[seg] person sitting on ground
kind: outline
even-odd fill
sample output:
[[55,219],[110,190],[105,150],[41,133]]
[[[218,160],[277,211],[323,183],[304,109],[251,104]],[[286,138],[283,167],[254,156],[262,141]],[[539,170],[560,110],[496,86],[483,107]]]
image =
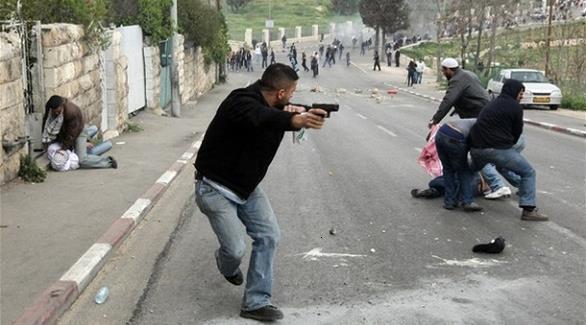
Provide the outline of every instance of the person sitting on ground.
[[88,154],[88,129],[84,127],[83,118],[80,108],[68,99],[54,94],[47,102],[45,106],[45,111],[43,120],[42,142],[46,148],[53,143],[58,143],[61,145],[60,150],[73,150],[79,159],[79,167],[87,169],[92,168],[117,168],[117,161],[111,156],[107,157],[103,157],[96,155]]
[[528,221],[547,221],[548,217],[539,213],[536,204],[536,172],[530,164],[513,146],[518,142],[523,130],[523,108],[519,103],[523,96],[525,88],[521,82],[509,78],[504,84],[500,95],[482,110],[470,132],[468,141],[471,147],[470,151],[473,161],[473,168],[478,170],[488,163],[494,164],[497,169],[504,169],[519,175],[518,187],[519,205],[522,209],[521,219]]

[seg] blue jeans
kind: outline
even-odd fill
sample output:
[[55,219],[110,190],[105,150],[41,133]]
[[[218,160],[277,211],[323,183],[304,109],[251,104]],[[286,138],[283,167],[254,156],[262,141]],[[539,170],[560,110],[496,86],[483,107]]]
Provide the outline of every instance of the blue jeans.
[[[493,192],[505,186],[503,181],[499,174],[500,173],[513,187],[520,188],[521,177],[513,172],[501,167],[497,168],[492,164],[488,164],[483,167],[481,172],[483,176]],[[520,153],[524,150],[526,143],[525,138],[522,134],[519,139],[512,149]]]
[[[91,149],[88,149],[87,152],[90,155],[101,155],[106,152],[110,150],[113,146],[111,141],[104,141],[96,145]],[[90,125],[85,128],[85,131],[88,139],[92,139],[93,138],[97,135],[98,131],[98,127],[94,125]]]
[[491,148],[485,149],[472,148],[470,152],[474,161],[475,166],[483,166],[489,163],[494,164],[497,169],[506,170],[515,174],[519,177],[519,206],[524,207],[536,207],[536,172],[526,159],[519,152],[514,149],[495,149]]
[[224,276],[232,276],[236,274],[246,251],[245,235],[241,225],[244,224],[247,233],[253,240],[252,249],[242,305],[242,310],[250,311],[269,305],[272,292],[273,268],[273,261],[280,235],[280,230],[274,213],[267,197],[260,186],[256,188],[245,203],[241,205],[229,200],[208,184],[202,181],[196,181],[195,190],[197,204],[202,213],[208,217],[210,224],[218,239],[220,247],[216,254],[217,267]]
[[464,137],[458,139],[442,133],[440,128],[435,137],[437,151],[443,167],[443,174],[445,186],[444,203],[447,206],[453,206],[461,201],[465,204],[471,204],[474,200],[474,173],[470,168],[467,161],[468,146]]
[[79,162],[80,168],[84,169],[99,168],[112,168],[112,162],[110,158],[92,154],[88,153],[87,144],[87,140],[90,135],[94,134],[98,131],[96,127],[89,126],[84,129],[76,139],[75,148],[75,152],[79,158]]

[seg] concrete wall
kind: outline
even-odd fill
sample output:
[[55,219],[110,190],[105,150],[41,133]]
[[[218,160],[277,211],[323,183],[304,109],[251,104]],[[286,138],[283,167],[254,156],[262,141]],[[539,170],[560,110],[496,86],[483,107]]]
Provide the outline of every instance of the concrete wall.
[[101,122],[102,102],[101,72],[99,66],[99,54],[90,52],[83,38],[84,34],[83,26],[68,24],[41,25],[41,40],[43,48],[43,77],[45,88],[45,102],[51,95],[58,95],[69,98],[81,108],[85,122],[100,126]]
[[[15,33],[0,33],[0,137],[3,141],[14,142],[19,138],[27,135],[25,119],[24,97],[21,58],[21,46],[19,36]],[[17,176],[20,164],[20,154],[28,154],[28,145],[13,148],[6,151],[4,147],[0,148],[0,184],[3,184]]]

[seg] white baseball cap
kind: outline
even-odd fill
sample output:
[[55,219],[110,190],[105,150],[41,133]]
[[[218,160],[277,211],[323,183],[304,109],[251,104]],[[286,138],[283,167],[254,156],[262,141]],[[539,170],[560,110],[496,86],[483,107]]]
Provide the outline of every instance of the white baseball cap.
[[458,61],[452,58],[447,58],[442,61],[441,66],[447,68],[451,69],[460,67]]

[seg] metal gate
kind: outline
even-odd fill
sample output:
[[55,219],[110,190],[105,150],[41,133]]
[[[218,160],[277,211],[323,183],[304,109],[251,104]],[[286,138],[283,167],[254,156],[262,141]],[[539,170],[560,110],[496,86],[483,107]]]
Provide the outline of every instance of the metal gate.
[[171,103],[172,99],[172,72],[171,68],[172,58],[172,39],[168,39],[159,43],[161,72],[160,75],[160,106],[163,110]]
[[146,106],[146,91],[144,65],[143,48],[143,37],[141,27],[137,25],[131,26],[121,27],[117,29],[122,35],[121,40],[121,52],[126,56],[128,64],[127,72],[129,92],[128,95],[128,112],[129,114]]

